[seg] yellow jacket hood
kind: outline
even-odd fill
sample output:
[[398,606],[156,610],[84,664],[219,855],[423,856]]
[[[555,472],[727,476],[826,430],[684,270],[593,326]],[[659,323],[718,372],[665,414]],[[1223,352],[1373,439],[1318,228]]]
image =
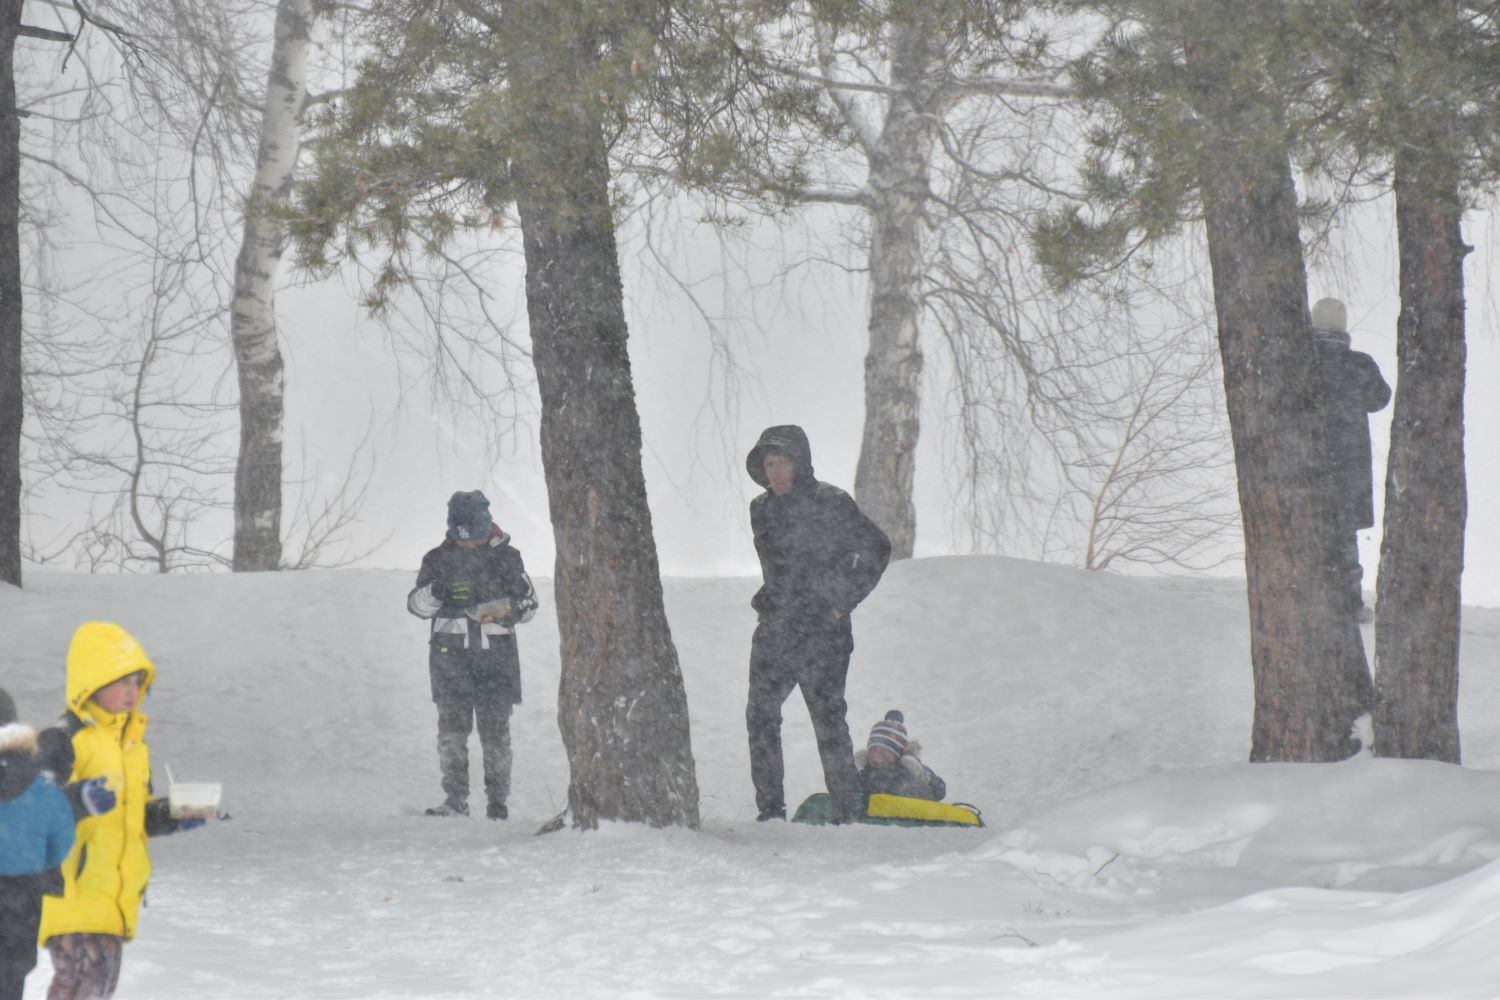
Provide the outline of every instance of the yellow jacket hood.
[[155,669],[139,642],[120,625],[104,622],[88,622],[79,627],[73,636],[67,656],[67,672],[66,693],[68,708],[83,718],[89,700],[96,691],[136,671],[144,671],[140,692],[143,698],[154,679]]

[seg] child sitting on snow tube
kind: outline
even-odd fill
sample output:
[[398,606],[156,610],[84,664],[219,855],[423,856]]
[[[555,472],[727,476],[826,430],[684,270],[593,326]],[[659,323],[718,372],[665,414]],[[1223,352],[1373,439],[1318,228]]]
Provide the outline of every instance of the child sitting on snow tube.
[[946,783],[919,759],[920,745],[908,737],[903,714],[898,710],[891,710],[871,728],[865,749],[856,752],[855,760],[866,795],[883,794],[941,802],[946,794]]

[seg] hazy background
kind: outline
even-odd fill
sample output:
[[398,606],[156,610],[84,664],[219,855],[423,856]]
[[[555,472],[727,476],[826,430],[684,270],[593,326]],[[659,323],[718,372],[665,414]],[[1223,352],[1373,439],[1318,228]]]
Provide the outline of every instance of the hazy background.
[[[662,267],[638,235],[621,245],[631,329],[631,354],[645,446],[645,474],[663,572],[675,575],[733,575],[758,573],[745,508],[757,489],[743,472],[743,457],[764,425],[799,422],[810,436],[818,476],[851,491],[861,432],[865,319],[864,276],[827,262],[787,266],[812,251],[795,241],[727,256],[709,227],[687,222],[655,240],[686,287],[661,279]],[[423,552],[442,539],[446,497],[455,490],[482,488],[535,574],[551,574],[554,556],[534,411],[496,456],[486,453],[483,428],[434,404],[411,358],[402,373],[377,322],[366,317],[354,298],[327,284],[286,290],[278,300],[288,367],[289,456],[301,453],[327,486],[344,473],[347,455],[367,436],[374,465],[370,496],[351,541],[357,551],[379,546],[358,565],[415,570]],[[1469,363],[1467,436],[1469,512],[1464,602],[1500,607],[1500,535],[1488,514],[1500,501],[1500,480],[1492,460],[1500,433],[1500,412],[1491,389],[1499,342],[1489,267],[1495,235],[1489,214],[1471,213],[1464,232],[1476,249],[1468,260]],[[1393,224],[1387,201],[1360,208],[1311,269],[1309,299],[1333,294],[1347,302],[1354,348],[1370,353],[1395,387],[1395,324],[1399,308]],[[952,492],[943,468],[944,408],[939,352],[928,347],[922,442],[917,471],[919,556],[969,551],[954,525]],[[527,340],[519,255],[510,253],[504,266],[512,284],[495,288],[497,304],[512,311],[515,335]],[[1377,518],[1381,504],[1391,406],[1373,417]],[[1361,535],[1366,588],[1374,589],[1379,547],[1378,527]]]

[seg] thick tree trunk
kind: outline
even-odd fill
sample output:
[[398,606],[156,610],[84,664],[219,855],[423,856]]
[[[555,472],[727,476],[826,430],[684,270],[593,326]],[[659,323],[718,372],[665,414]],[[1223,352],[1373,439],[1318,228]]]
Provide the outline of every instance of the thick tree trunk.
[[865,363],[865,413],[861,448],[855,478],[855,496],[860,507],[891,539],[893,560],[912,557],[915,537],[914,473],[919,430],[922,359],[919,340],[923,307],[924,241],[927,229],[926,204],[929,195],[929,161],[938,135],[939,117],[931,108],[931,80],[942,67],[942,48],[918,4],[911,21],[892,29],[891,95],[878,146],[870,151],[871,243],[870,255],[869,348]]
[[269,211],[290,192],[300,141],[300,119],[305,98],[312,0],[279,0],[275,22],[274,39],[254,185],[247,200],[243,242],[237,259],[230,327],[239,383],[240,442],[235,479],[235,524],[232,568],[235,572],[281,569],[282,457],[284,400],[283,366],[275,315],[275,285],[286,234]]
[[1280,113],[1242,95],[1253,69],[1237,65],[1233,31],[1221,30],[1239,16],[1227,4],[1214,4],[1207,21],[1221,26],[1211,31],[1187,17],[1187,64],[1201,84],[1198,109],[1205,119],[1200,172],[1228,414],[1231,426],[1244,529],[1255,695],[1251,761],[1328,761],[1346,758],[1359,748],[1350,734],[1355,720],[1370,707],[1373,691],[1357,624],[1342,600],[1321,394],[1311,340],[1295,189],[1286,150],[1266,138],[1276,132]]
[[0,0],[0,582],[21,586],[21,497],[20,444],[24,415],[22,359],[23,326],[19,226],[20,179],[19,134],[14,67],[14,53],[23,0]]
[[1464,446],[1465,343],[1463,260],[1469,250],[1460,233],[1463,207],[1456,179],[1427,164],[1398,159],[1395,184],[1401,303],[1397,332],[1398,368],[1385,493],[1384,526],[1377,589],[1375,746],[1381,756],[1461,762],[1457,719],[1462,572],[1467,504]]
[[635,406],[599,103],[588,81],[592,48],[558,4],[541,0],[505,6],[502,24],[511,92],[522,133],[513,163],[525,253],[527,306],[541,401],[541,445],[556,545],[555,594],[561,639],[559,722],[570,763],[569,805],[575,825],[591,829],[604,819],[697,827],[698,796],[685,691],[665,612],[641,461],[641,431]]

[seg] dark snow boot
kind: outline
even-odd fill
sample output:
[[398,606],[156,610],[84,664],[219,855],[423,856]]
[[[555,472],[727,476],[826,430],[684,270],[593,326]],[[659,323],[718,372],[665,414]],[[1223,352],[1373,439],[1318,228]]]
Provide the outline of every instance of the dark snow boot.
[[506,805],[502,802],[492,802],[488,802],[486,813],[488,819],[495,820],[504,820],[508,819],[508,810]]
[[757,816],[757,822],[764,822],[772,820],[786,820],[786,811],[784,806],[771,806],[760,810]]
[[466,802],[456,802],[452,800],[447,800],[442,805],[426,809],[424,815],[438,817],[469,817],[469,810]]

